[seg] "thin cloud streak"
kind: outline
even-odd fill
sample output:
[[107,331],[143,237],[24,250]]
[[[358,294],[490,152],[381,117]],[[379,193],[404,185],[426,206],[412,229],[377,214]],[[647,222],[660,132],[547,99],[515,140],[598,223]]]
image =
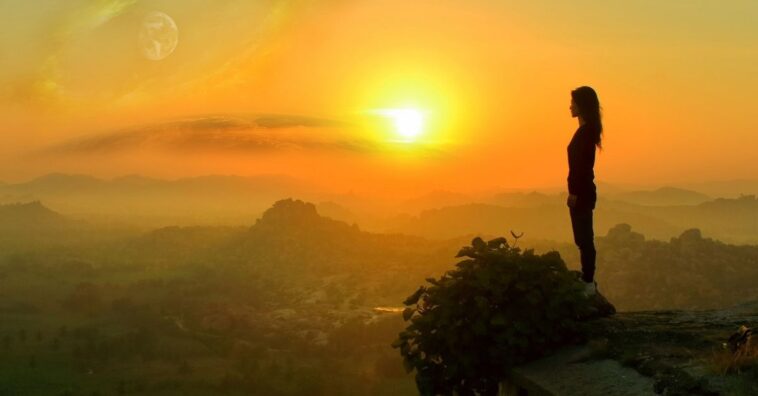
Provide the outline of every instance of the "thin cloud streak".
[[[266,114],[258,115],[208,115],[126,128],[114,131],[108,131],[66,141],[43,149],[36,154],[59,156],[73,155],[104,154],[144,149],[154,149],[182,153],[213,152],[264,153],[291,150],[338,151],[358,153],[371,153],[384,152],[392,149],[384,142],[374,141],[366,139],[344,137],[334,131],[351,128],[352,124],[337,120],[296,115]],[[421,152],[429,154],[441,154],[439,150],[419,147]]]

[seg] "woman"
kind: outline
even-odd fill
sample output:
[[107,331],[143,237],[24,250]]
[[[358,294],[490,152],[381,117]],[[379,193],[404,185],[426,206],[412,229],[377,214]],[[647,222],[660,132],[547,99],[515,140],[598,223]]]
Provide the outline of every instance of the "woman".
[[597,293],[597,284],[594,279],[596,254],[592,220],[597,197],[594,177],[595,147],[602,149],[601,144],[602,127],[599,101],[596,93],[591,87],[583,86],[571,91],[571,104],[570,108],[572,117],[578,118],[579,127],[574,134],[567,148],[569,168],[569,173],[567,178],[569,195],[567,202],[569,208],[573,232],[574,240],[580,251],[582,271],[582,279],[585,283],[585,294],[589,296]]

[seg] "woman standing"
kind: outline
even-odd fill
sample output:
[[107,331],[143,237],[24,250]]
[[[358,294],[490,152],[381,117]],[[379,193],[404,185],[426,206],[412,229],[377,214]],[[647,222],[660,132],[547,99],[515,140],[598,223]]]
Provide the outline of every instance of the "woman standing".
[[585,295],[594,295],[597,291],[597,284],[594,279],[596,252],[594,244],[593,221],[593,213],[597,198],[594,180],[595,146],[602,149],[601,142],[602,127],[599,101],[596,93],[591,87],[583,86],[571,91],[571,104],[570,108],[572,117],[578,118],[579,127],[574,134],[567,148],[569,168],[569,173],[567,178],[569,195],[567,202],[569,208],[573,232],[574,240],[580,251],[582,271],[582,279],[585,283]]

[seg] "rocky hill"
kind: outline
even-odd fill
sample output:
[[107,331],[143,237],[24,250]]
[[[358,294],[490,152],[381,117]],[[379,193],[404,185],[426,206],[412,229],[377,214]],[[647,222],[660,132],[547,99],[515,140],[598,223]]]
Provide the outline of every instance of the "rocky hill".
[[54,245],[62,245],[87,236],[87,224],[71,219],[57,212],[50,209],[38,201],[0,205],[0,247],[8,250],[31,249]]
[[62,227],[69,226],[73,223],[62,215],[46,207],[39,201],[32,201],[34,202],[18,203],[0,205],[0,229],[13,230],[17,231],[22,229],[37,228]]

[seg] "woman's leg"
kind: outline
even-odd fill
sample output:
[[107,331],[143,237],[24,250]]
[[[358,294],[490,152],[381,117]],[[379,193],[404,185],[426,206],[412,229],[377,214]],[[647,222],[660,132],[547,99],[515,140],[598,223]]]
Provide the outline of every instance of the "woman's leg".
[[584,208],[570,207],[570,211],[574,240],[580,251],[582,271],[582,277],[585,282],[593,282],[595,271],[596,252],[594,244],[593,219],[593,210],[590,208]]

